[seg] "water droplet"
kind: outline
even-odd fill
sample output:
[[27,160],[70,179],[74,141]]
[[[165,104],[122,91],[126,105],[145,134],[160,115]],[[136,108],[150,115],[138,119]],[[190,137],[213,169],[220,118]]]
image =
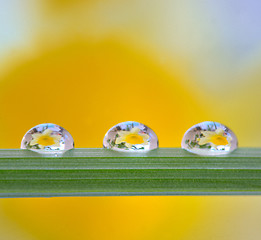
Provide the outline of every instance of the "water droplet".
[[181,145],[184,149],[190,152],[201,155],[220,155],[229,153],[236,149],[238,144],[237,138],[235,134],[231,130],[225,126],[219,123],[215,122],[207,121],[208,122],[203,122],[195,125],[189,129],[187,131],[184,135]]
[[61,127],[57,125],[51,123],[47,123],[45,124],[41,124],[34,127],[29,130],[24,136],[21,143],[21,149],[27,149],[43,154],[54,154],[54,157],[55,156],[73,148],[74,148],[74,142],[72,137],[68,131]]
[[110,129],[106,134],[104,138],[103,143],[104,148],[112,149],[118,151],[146,151],[158,148],[158,139],[154,131],[145,125],[137,122],[129,121],[127,122],[119,123]]

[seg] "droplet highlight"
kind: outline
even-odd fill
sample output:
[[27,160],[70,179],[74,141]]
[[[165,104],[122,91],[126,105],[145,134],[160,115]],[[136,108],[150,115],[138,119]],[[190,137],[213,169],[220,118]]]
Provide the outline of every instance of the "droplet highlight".
[[130,121],[120,123],[111,128],[106,134],[104,138],[103,143],[104,148],[112,149],[118,151],[134,152],[135,151],[146,151],[158,148],[158,139],[154,131],[145,125],[141,123]]
[[236,135],[227,127],[217,122],[206,121],[195,125],[186,131],[183,137],[181,145],[183,149],[196,154],[205,156],[218,155],[227,154],[235,150],[238,145],[238,141]]
[[21,149],[27,149],[43,154],[55,154],[52,156],[58,156],[58,155],[63,153],[68,150],[74,148],[74,141],[72,137],[69,132],[60,126],[55,124],[49,123],[44,123],[46,124],[41,124],[34,127],[29,130],[24,136],[21,143]]

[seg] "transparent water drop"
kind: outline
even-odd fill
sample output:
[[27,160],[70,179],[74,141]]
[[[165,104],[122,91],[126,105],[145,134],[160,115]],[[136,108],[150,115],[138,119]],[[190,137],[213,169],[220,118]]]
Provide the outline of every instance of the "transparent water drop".
[[41,124],[34,127],[29,130],[24,136],[21,143],[21,149],[27,149],[43,154],[53,154],[53,156],[57,156],[61,154],[70,149],[74,148],[74,142],[72,137],[68,131],[58,125],[50,123],[44,123],[46,124]]
[[208,122],[203,122],[195,125],[186,131],[182,140],[181,144],[182,148],[188,151],[196,154],[208,156],[211,155],[220,155],[229,153],[236,149],[238,145],[238,141],[236,135],[227,127],[219,123],[215,122],[207,121]]
[[146,151],[158,148],[158,139],[156,135],[152,129],[141,123],[130,121],[120,123],[111,128],[106,134],[104,138],[103,143],[104,148],[112,149],[118,151],[124,151],[128,152],[132,151]]

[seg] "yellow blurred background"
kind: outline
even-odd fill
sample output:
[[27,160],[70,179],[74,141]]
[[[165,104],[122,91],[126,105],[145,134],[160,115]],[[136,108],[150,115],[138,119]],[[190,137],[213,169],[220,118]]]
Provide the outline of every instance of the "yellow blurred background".
[[[194,124],[207,120],[213,120],[223,123],[232,129],[238,137],[240,146],[260,147],[261,95],[261,35],[259,10],[261,5],[258,1],[250,0],[213,1],[127,0],[16,0],[0,1],[0,148],[19,148],[21,139],[27,130],[40,123],[53,122],[66,128],[74,138],[76,147],[102,147],[103,136],[109,128],[120,122],[131,120],[141,122],[152,128],[159,137],[160,147],[179,147],[184,132]],[[108,197],[5,199],[0,200],[0,239],[36,240],[41,239],[172,239],[229,240],[261,239],[261,197],[175,197]]]

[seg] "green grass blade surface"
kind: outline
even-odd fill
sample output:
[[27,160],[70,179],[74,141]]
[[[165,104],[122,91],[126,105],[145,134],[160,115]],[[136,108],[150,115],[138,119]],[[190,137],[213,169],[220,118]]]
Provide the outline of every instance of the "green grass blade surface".
[[27,150],[0,150],[0,197],[40,197],[63,196],[107,196],[130,195],[261,195],[261,148],[241,148],[228,155],[216,157],[204,157],[195,155],[178,148],[162,148],[145,153],[128,153],[116,152],[105,149],[75,149],[67,152],[61,157],[43,156]]

